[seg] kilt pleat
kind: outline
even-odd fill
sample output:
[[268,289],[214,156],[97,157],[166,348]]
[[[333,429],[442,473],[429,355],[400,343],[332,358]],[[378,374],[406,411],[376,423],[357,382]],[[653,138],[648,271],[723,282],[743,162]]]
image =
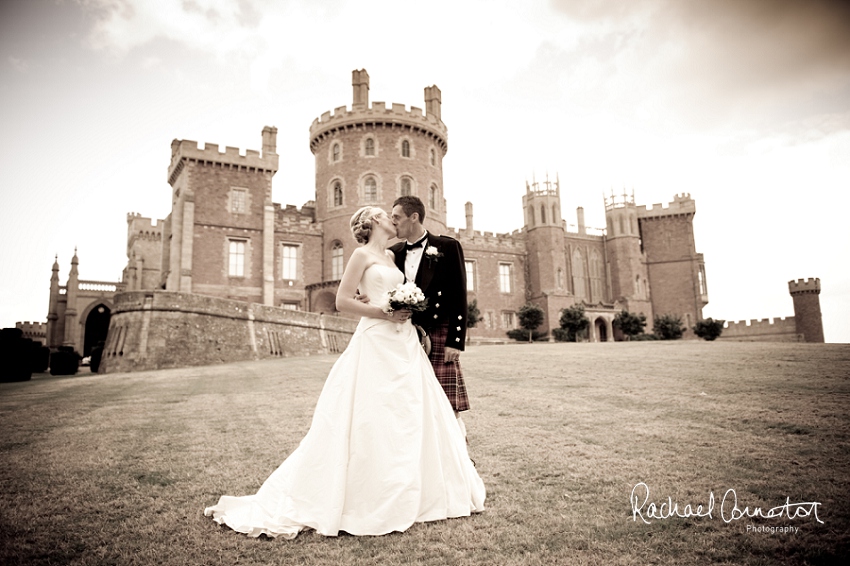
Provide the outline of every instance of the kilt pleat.
[[454,410],[458,412],[469,410],[469,403],[467,391],[463,377],[462,369],[459,361],[444,363],[444,358],[446,341],[448,334],[448,324],[444,324],[428,330],[432,348],[429,357],[437,379],[442,387]]

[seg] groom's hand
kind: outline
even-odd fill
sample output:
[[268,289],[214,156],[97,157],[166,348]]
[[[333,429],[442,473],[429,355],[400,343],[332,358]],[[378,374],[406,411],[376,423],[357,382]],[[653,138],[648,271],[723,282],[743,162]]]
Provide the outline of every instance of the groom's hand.
[[461,351],[447,346],[446,345],[444,353],[444,362],[447,363],[455,362],[459,360],[459,356]]
[[358,295],[355,295],[355,299],[363,303],[367,304],[371,301],[367,295],[356,294]]

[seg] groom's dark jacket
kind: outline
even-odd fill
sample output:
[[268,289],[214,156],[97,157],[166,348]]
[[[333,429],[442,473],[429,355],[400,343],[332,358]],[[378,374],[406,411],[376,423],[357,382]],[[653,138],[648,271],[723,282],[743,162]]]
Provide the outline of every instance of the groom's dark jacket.
[[[412,321],[429,331],[442,324],[446,324],[448,332],[445,345],[460,350],[464,350],[467,325],[467,311],[466,272],[462,248],[458,241],[450,237],[433,235],[429,232],[415,281],[428,300],[428,310],[413,313]],[[395,263],[403,273],[406,256],[405,242],[401,241],[390,248],[395,253]],[[435,257],[428,254],[429,248],[435,248],[440,255]]]

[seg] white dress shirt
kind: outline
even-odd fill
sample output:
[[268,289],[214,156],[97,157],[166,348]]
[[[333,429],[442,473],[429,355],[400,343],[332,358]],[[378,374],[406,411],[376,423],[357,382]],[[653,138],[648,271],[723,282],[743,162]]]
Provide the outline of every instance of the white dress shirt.
[[426,238],[425,239],[421,246],[411,249],[406,252],[406,257],[404,265],[404,269],[406,280],[411,282],[415,282],[416,276],[424,253],[424,249],[427,245],[427,231],[426,231],[422,238]]

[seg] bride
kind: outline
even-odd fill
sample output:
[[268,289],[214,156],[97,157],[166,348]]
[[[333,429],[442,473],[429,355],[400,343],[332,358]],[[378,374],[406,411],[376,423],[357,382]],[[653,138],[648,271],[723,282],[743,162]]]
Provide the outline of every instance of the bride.
[[348,346],[331,369],[317,403],[310,429],[299,445],[252,496],[222,496],[216,505],[205,509],[205,515],[245,535],[293,538],[303,529],[313,529],[324,536],[336,536],[341,530],[352,535],[380,535],[408,529],[413,523],[465,516],[484,510],[485,488],[467,453],[466,442],[450,404],[434,374],[406,310],[384,313],[379,299],[366,304],[354,299],[357,290],[371,298],[382,297],[404,279],[386,245],[396,234],[395,225],[381,208],[363,207],[351,219],[351,230],[358,243],[364,244],[353,252],[340,283],[335,303],[340,311],[362,316]]

